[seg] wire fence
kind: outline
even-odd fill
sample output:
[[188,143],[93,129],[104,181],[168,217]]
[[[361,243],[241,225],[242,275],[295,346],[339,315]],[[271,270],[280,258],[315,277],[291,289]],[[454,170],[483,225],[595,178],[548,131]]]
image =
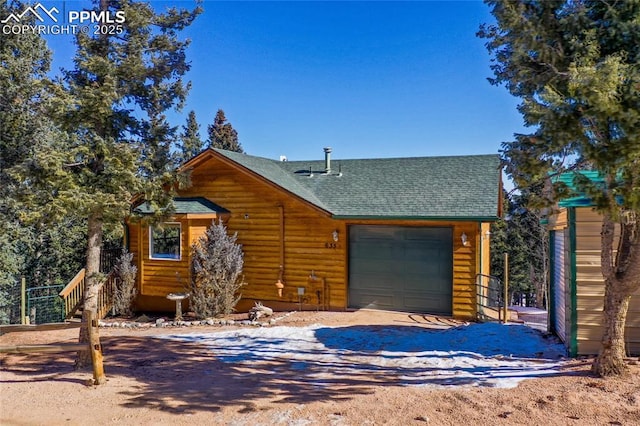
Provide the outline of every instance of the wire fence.
[[0,282],[0,324],[21,324],[20,314],[21,316],[21,284],[19,276],[14,276],[13,278],[3,282]]
[[[23,320],[22,315],[29,318],[30,324],[38,324],[59,322],[64,321],[66,312],[63,300],[58,295],[65,285],[39,286],[35,283],[27,282],[23,291],[20,276],[15,276],[4,282],[0,282],[0,324],[21,324]],[[101,251],[100,262],[100,271],[106,274],[112,271],[123,251],[122,242],[116,241],[114,242],[106,242]]]
[[64,304],[62,300],[58,295],[64,286],[60,285],[54,286],[35,286],[27,289],[28,283],[25,283],[25,287],[23,292],[21,277],[15,277],[8,282],[0,283],[0,324],[19,324],[23,323],[23,315],[28,318],[29,324],[37,324],[61,322],[64,321]]
[[47,286],[31,288],[26,290],[26,313],[30,319],[30,324],[39,324],[61,322],[65,320],[65,307],[62,299],[58,295],[65,286],[60,285],[56,286]]

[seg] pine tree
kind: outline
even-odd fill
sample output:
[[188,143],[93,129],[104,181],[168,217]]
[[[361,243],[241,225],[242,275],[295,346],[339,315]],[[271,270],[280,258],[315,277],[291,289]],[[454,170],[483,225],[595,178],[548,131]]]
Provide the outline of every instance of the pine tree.
[[[46,87],[51,54],[44,41],[40,36],[27,32],[23,34],[7,34],[0,37],[0,88],[0,130],[0,191],[0,198],[3,202],[0,206],[0,213],[4,217],[10,216],[8,210],[9,196],[13,194],[19,182],[19,178],[11,175],[11,169],[33,154],[35,147],[34,143],[41,138],[45,125],[42,118],[47,96]],[[14,2],[10,5],[4,2],[0,6],[0,13],[4,16],[22,11],[22,4]],[[6,221],[0,221],[1,226]]]
[[209,147],[216,148],[243,153],[244,152],[239,142],[237,133],[230,123],[228,123],[223,110],[219,109],[216,114],[213,124],[208,126],[208,132],[209,136],[208,143]]
[[242,274],[244,259],[241,245],[237,243],[237,234],[229,235],[226,226],[221,222],[211,224],[203,236],[192,247],[191,266],[192,270],[191,295],[190,301],[191,307],[198,318],[207,318],[231,313],[240,299],[239,289],[244,285]]
[[[40,214],[63,218],[70,210],[83,217],[87,226],[85,312],[97,310],[97,295],[104,279],[99,270],[100,254],[105,234],[117,227],[130,211],[130,203],[134,194],[141,194],[160,212],[170,212],[171,191],[166,191],[177,178],[173,173],[171,154],[175,129],[168,125],[164,113],[168,110],[181,107],[189,87],[181,78],[189,69],[185,53],[188,42],[179,40],[178,32],[192,23],[201,8],[189,11],[172,8],[158,14],[150,4],[127,1],[101,0],[95,2],[94,11],[111,12],[122,11],[126,19],[119,34],[77,35],[74,69],[64,72],[64,80],[55,87],[55,106],[50,113],[65,133],[37,151],[33,160],[23,168],[22,174],[46,189],[38,192],[49,199]],[[80,353],[77,365],[82,368],[91,361],[86,350]],[[88,339],[85,329],[81,329],[80,341],[85,343]]]
[[195,111],[191,110],[189,113],[186,123],[183,127],[183,130],[180,136],[181,142],[181,150],[182,154],[180,163],[184,163],[202,151],[204,146],[199,133],[200,126],[197,121]]
[[[48,200],[47,191],[52,188],[37,186],[38,176],[29,176],[26,180],[24,172],[39,156],[42,149],[47,149],[61,134],[50,120],[48,112],[53,95],[48,89],[51,83],[47,76],[49,70],[51,53],[40,36],[29,32],[3,34],[0,38],[0,88],[0,179],[0,264],[0,321],[19,321],[19,294],[14,286],[20,275],[25,277],[28,287],[65,284],[79,269],[84,260],[84,248],[86,237],[82,220],[70,212],[60,221],[51,221],[39,211]],[[0,16],[7,16],[11,13],[21,13],[25,6],[20,2],[3,2],[0,6]],[[33,19],[32,15],[26,16],[22,20]]]
[[[32,155],[35,145],[25,141],[35,141],[40,130],[40,124],[37,118],[41,113],[44,90],[44,83],[50,63],[50,53],[43,39],[28,32],[24,34],[7,34],[0,37],[0,88],[0,149],[0,284],[0,306],[7,308],[2,320],[7,321],[14,315],[9,312],[14,297],[11,291],[11,285],[16,279],[17,274],[22,273],[24,260],[19,246],[21,241],[29,240],[31,235],[23,229],[19,220],[19,208],[16,204],[15,191],[20,183],[19,178],[12,173],[13,168]],[[3,2],[0,6],[0,16],[7,16],[12,13],[21,11],[21,4]]]
[[[552,180],[550,193],[542,191],[550,175],[581,169],[595,170],[605,179],[602,185],[582,178],[577,173],[574,182],[581,193],[589,195],[602,215],[601,267],[605,282],[604,313],[604,330],[600,352],[593,365],[593,371],[602,376],[623,374],[626,370],[625,359],[624,325],[631,295],[640,287],[640,114],[640,66],[640,1],[604,2],[598,0],[532,1],[523,2],[487,1],[497,24],[483,26],[478,34],[488,40],[487,46],[493,57],[494,84],[504,84],[511,94],[522,99],[519,109],[532,132],[516,135],[515,141],[503,144],[503,157],[507,170],[518,186],[546,196],[531,199],[532,204],[547,204],[571,194],[567,186]],[[614,248],[614,228],[619,229],[620,243]]]

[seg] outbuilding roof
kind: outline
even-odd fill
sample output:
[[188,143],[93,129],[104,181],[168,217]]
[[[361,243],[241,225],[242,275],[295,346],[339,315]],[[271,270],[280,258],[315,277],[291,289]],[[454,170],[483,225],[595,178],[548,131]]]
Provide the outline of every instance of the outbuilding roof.
[[578,186],[576,183],[577,174],[587,179],[597,185],[604,185],[604,178],[596,171],[584,171],[566,172],[554,177],[553,181],[564,183],[575,196],[563,199],[558,202],[559,207],[576,207],[593,206],[594,204],[591,198],[587,195],[579,191]]
[[380,218],[474,220],[494,220],[498,217],[501,186],[501,170],[499,155],[482,155],[336,160],[332,160],[330,173],[325,173],[325,161],[279,161],[228,151],[215,149],[214,152],[290,192],[337,218]]

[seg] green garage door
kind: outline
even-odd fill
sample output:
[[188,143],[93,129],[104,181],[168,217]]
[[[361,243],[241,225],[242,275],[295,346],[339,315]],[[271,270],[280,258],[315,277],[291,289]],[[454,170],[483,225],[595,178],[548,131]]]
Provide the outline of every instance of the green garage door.
[[414,312],[424,312],[450,315],[452,310],[452,287],[453,267],[452,228],[418,228],[394,226],[358,226],[350,226],[349,281],[349,305],[353,308],[368,308]]

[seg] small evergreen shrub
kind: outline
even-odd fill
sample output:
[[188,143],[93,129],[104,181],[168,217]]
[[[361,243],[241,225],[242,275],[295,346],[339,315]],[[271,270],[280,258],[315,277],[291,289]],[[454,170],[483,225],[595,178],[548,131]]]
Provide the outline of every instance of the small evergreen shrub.
[[192,247],[190,295],[190,305],[197,318],[203,319],[231,313],[240,299],[240,289],[244,284],[242,273],[244,260],[241,245],[237,243],[237,234],[229,235],[225,226],[220,222],[211,225],[203,236]]
[[124,316],[131,316],[133,313],[133,303],[137,294],[137,290],[135,285],[135,281],[137,273],[137,268],[133,263],[133,253],[130,253],[125,249],[117,261],[114,267],[114,272],[117,278],[115,286],[114,299],[114,310],[116,314]]

